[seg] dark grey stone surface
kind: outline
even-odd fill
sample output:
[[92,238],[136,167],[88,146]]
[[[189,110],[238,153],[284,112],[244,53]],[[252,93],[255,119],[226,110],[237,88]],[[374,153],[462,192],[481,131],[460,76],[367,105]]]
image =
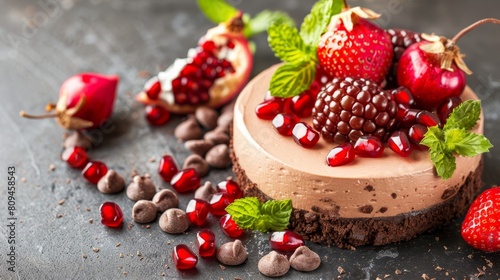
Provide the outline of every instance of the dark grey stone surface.
[[[265,278],[256,270],[259,257],[269,252],[268,234],[248,233],[242,238],[251,255],[245,265],[221,268],[215,259],[201,259],[195,271],[181,272],[175,269],[170,256],[172,247],[178,243],[194,244],[197,229],[193,227],[184,235],[170,235],[163,233],[154,221],[147,230],[131,220],[132,203],[124,194],[106,195],[99,193],[95,187],[83,181],[78,171],[70,169],[60,158],[63,130],[50,120],[36,122],[19,118],[18,111],[42,112],[44,104],[56,101],[59,87],[66,78],[79,72],[90,71],[120,74],[121,81],[111,128],[105,133],[95,133],[103,141],[90,153],[93,159],[101,160],[128,178],[134,168],[140,173],[151,173],[160,187],[168,187],[155,172],[158,163],[148,161],[152,157],[158,159],[164,153],[172,153],[180,164],[189,153],[173,138],[173,128],[182,118],[176,117],[164,127],[154,128],[147,125],[143,116],[143,107],[133,100],[133,95],[141,89],[145,81],[138,73],[143,69],[153,73],[169,64],[177,57],[183,57],[211,25],[197,9],[194,1],[154,0],[147,1],[103,0],[80,1],[76,0],[8,0],[0,2],[0,126],[1,130],[0,145],[0,279],[171,279],[186,278],[209,279],[254,279]],[[480,279],[499,279],[500,254],[479,252],[467,246],[460,237],[461,217],[439,230],[407,242],[379,247],[365,246],[352,251],[309,244],[321,256],[323,263],[316,272],[303,273],[292,270],[285,276],[296,279],[420,279],[423,274],[439,279],[475,279],[484,271]],[[350,1],[351,5],[364,5],[381,12],[383,16],[379,23],[385,27],[399,27],[452,36],[460,29],[480,18],[499,16],[500,4],[497,0],[457,1],[366,0]],[[462,38],[459,45],[467,55],[466,62],[475,74],[468,79],[470,85],[483,100],[487,135],[495,146],[485,157],[485,170],[483,177],[486,185],[500,184],[499,160],[500,58],[500,27],[484,26]],[[16,273],[7,272],[8,235],[7,220],[7,166],[15,166],[17,184]],[[299,22],[312,6],[313,0],[251,1],[230,1],[251,14],[266,8],[286,10]],[[125,227],[119,231],[101,226],[98,210],[100,204],[106,200],[116,201],[125,212]],[[254,74],[277,62],[266,44],[266,34],[254,38],[257,45]],[[218,170],[203,179],[217,183],[231,174],[230,170]],[[212,218],[210,222],[220,244],[230,240],[218,230],[217,220]],[[180,207],[184,209],[191,195],[181,195]],[[63,198],[64,204],[57,204]]]

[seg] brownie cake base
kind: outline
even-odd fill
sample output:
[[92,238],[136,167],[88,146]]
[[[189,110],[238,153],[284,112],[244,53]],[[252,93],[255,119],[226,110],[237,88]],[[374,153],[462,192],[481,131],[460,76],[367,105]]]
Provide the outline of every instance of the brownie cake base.
[[[464,214],[483,185],[481,178],[483,166],[482,159],[476,170],[470,173],[456,194],[450,193],[442,195],[443,202],[423,210],[404,213],[389,217],[369,218],[343,218],[339,216],[337,211],[328,210],[312,205],[310,211],[294,208],[291,218],[289,228],[302,236],[307,240],[318,243],[323,243],[349,249],[357,246],[368,245],[382,245],[409,240],[421,234],[432,231],[445,224],[457,216]],[[262,202],[272,199],[258,188],[258,185],[250,180],[238,162],[238,158],[233,151],[231,142],[231,157],[233,164],[233,171],[236,175],[236,179],[243,191],[245,196],[257,197]]]

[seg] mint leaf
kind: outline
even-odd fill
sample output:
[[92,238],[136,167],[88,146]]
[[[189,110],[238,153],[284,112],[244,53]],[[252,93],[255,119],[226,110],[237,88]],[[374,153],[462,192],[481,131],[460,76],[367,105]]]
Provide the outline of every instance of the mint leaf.
[[445,135],[439,127],[435,126],[429,128],[420,144],[427,146],[429,149],[431,161],[432,161],[435,167],[437,174],[444,179],[447,179],[451,177],[456,167],[455,158],[452,152],[446,149],[444,145],[445,141]]
[[256,15],[252,18],[248,17],[248,20],[246,21],[244,16],[245,24],[245,28],[244,33],[246,38],[249,38],[256,34],[266,31],[271,24],[283,24],[292,26],[296,25],[292,18],[289,17],[285,12],[264,10]]
[[284,24],[271,24],[268,29],[268,41],[271,48],[276,56],[285,62],[296,63],[301,63],[306,62],[311,60],[316,56],[311,57],[311,54],[308,50],[299,34],[299,31],[293,26],[288,25]]
[[317,48],[318,43],[321,36],[325,31],[333,15],[340,13],[342,9],[343,5],[343,0],[320,0],[315,4],[311,10],[310,14],[305,17],[303,22],[301,26],[300,34],[306,44],[312,47]]
[[285,98],[294,96],[299,94],[308,88],[313,81],[315,76],[316,71],[316,67],[314,61],[310,61],[305,63],[295,64],[288,64],[281,65],[273,75],[271,81],[269,89],[272,96]]
[[479,100],[474,101],[472,100],[466,100],[454,109],[448,118],[446,123],[443,129],[445,130],[453,128],[458,128],[468,130],[472,129],[476,124],[480,116],[481,110],[481,104]]
[[277,230],[281,230],[286,229],[289,223],[290,217],[293,209],[291,199],[285,200],[273,200],[265,202],[262,206],[261,209],[262,216],[268,225],[268,229],[276,231]]
[[481,153],[488,152],[492,145],[488,139],[483,135],[477,134],[460,129],[449,129],[445,131],[446,145],[448,150],[453,151],[463,156],[473,156],[477,155]]
[[241,228],[246,229],[252,228],[255,222],[260,218],[261,214],[260,208],[262,204],[257,198],[253,197],[248,197],[241,199],[237,199],[232,203],[224,209],[232,216],[232,218]]
[[208,19],[216,23],[226,22],[237,14],[238,10],[230,5],[224,0],[197,0],[198,5],[200,9],[205,15]]

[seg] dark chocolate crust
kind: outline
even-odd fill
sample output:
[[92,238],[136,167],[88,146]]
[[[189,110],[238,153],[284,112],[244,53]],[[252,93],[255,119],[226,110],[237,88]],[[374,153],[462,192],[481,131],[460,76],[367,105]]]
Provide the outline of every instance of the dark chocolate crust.
[[[482,160],[476,170],[468,175],[464,183],[453,197],[441,203],[423,210],[405,213],[390,217],[370,218],[341,218],[333,211],[325,211],[318,207],[312,207],[312,211],[294,209],[290,222],[289,228],[302,236],[306,239],[314,242],[337,246],[341,248],[350,248],[365,245],[380,245],[409,240],[420,234],[434,230],[456,217],[465,213],[482,186],[481,176],[483,167]],[[245,196],[252,196],[264,201],[272,199],[260,190],[257,185],[248,178],[239,164],[237,157],[231,148],[231,158],[233,162],[233,169],[237,181],[244,192]]]

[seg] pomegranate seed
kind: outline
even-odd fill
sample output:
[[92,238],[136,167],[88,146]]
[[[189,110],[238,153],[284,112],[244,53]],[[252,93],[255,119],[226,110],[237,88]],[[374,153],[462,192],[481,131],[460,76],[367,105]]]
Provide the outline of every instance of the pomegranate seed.
[[416,115],[422,110],[416,109],[407,109],[405,113],[403,118],[399,120],[400,125],[407,127],[412,125],[415,123]]
[[391,93],[395,101],[399,104],[403,104],[408,105],[410,106],[414,104],[414,100],[413,96],[409,90],[405,87],[400,87],[395,89],[391,92]]
[[175,265],[177,269],[181,270],[185,270],[194,268],[198,262],[198,258],[195,254],[187,245],[183,244],[179,244],[174,247],[172,253],[172,258]]
[[244,230],[240,228],[232,218],[233,217],[229,214],[225,214],[220,218],[219,223],[220,226],[223,233],[232,238],[237,238],[243,234]]
[[163,108],[164,107],[154,105],[150,105],[148,106],[147,106],[145,111],[146,113],[146,118],[151,125],[155,126],[159,126],[163,125],[169,121],[170,117],[170,112]]
[[399,121],[403,121],[407,113],[410,108],[410,106],[405,104],[398,104],[397,112],[396,115],[396,119]]
[[271,249],[279,251],[290,252],[295,251],[299,247],[304,245],[305,243],[301,236],[289,230],[273,232],[269,238],[270,244]]
[[243,195],[243,193],[238,184],[234,181],[230,179],[225,180],[227,181],[223,181],[218,184],[217,187],[218,192],[222,193],[226,193],[230,196],[235,199],[241,198]]
[[193,64],[186,64],[182,70],[181,69],[180,75],[182,76],[195,78],[199,78],[201,75],[201,71],[198,67]]
[[291,100],[291,110],[298,116],[302,118],[308,117],[312,115],[312,112],[316,98],[308,91],[304,91],[304,92],[298,95],[293,97]]
[[199,257],[209,257],[213,256],[216,250],[215,235],[210,229],[203,229],[197,233],[195,244],[199,255],[201,256]]
[[412,126],[411,126],[409,130],[408,135],[411,141],[416,144],[420,144],[421,140],[423,139],[425,134],[428,130],[429,129],[425,126],[420,124],[416,124]]
[[395,131],[390,137],[387,142],[389,148],[399,155],[403,157],[407,157],[410,155],[411,151],[411,147],[410,143],[406,134],[400,131]]
[[303,147],[308,148],[312,148],[319,140],[319,133],[317,132],[311,127],[307,124],[303,122],[299,122],[293,127],[292,134],[294,139],[296,143]]
[[443,125],[447,123],[446,122],[449,116],[453,110],[455,108],[462,103],[462,100],[458,97],[452,97],[444,100],[438,107],[437,111],[436,111],[438,116],[440,120]]
[[226,45],[229,49],[233,49],[235,46],[234,42],[230,41],[229,40],[226,44]]
[[334,148],[328,153],[327,158],[327,164],[330,166],[339,166],[344,165],[350,163],[354,161],[355,155],[354,147],[352,143],[348,142],[346,142]]
[[283,108],[281,102],[275,99],[271,99],[263,102],[258,105],[257,106],[255,110],[257,116],[261,119],[268,120],[272,120],[277,114],[281,113]]
[[195,169],[191,168],[186,169],[182,170],[175,174],[171,179],[170,183],[175,190],[180,193],[190,192],[196,189],[200,186],[201,179],[198,173]]
[[178,168],[172,156],[168,155],[164,155],[159,162],[158,171],[159,174],[165,182],[170,182],[173,176],[178,172]]
[[384,147],[380,139],[374,136],[361,136],[356,142],[354,146],[355,154],[362,157],[370,157],[374,158],[381,157],[383,153],[384,149]]
[[65,161],[73,168],[81,169],[87,165],[88,161],[88,156],[86,150],[83,148],[78,146],[74,146],[74,147],[67,148],[63,153],[61,158]]
[[217,216],[221,216],[227,214],[225,208],[235,200],[233,197],[232,197],[227,193],[217,193],[212,196],[212,197],[210,201],[210,211],[213,215]]
[[186,208],[186,216],[189,221],[193,224],[197,226],[201,226],[206,222],[208,214],[210,209],[210,205],[207,201],[199,199],[191,199],[188,203],[187,207]]
[[90,161],[85,167],[82,172],[83,177],[88,181],[93,184],[97,184],[98,181],[107,173],[108,169],[106,165],[102,162],[98,161]]
[[437,115],[428,111],[422,110],[416,115],[415,120],[416,123],[424,125],[428,127],[437,126],[441,126],[440,120],[439,119]]
[[161,84],[157,76],[156,76],[152,78],[147,82],[146,82],[144,90],[149,99],[154,100],[158,100],[159,96],[161,92]]
[[210,40],[206,41],[202,44],[203,51],[204,50],[209,53],[213,53],[213,52],[216,48],[216,46],[214,42]]
[[105,202],[100,206],[99,210],[101,217],[101,223],[107,227],[116,228],[120,227],[122,225],[123,217],[123,213],[119,205],[113,202]]
[[291,113],[287,114],[280,113],[275,116],[272,121],[273,126],[281,135],[288,136],[292,135],[292,130],[296,123],[300,121],[299,117]]

